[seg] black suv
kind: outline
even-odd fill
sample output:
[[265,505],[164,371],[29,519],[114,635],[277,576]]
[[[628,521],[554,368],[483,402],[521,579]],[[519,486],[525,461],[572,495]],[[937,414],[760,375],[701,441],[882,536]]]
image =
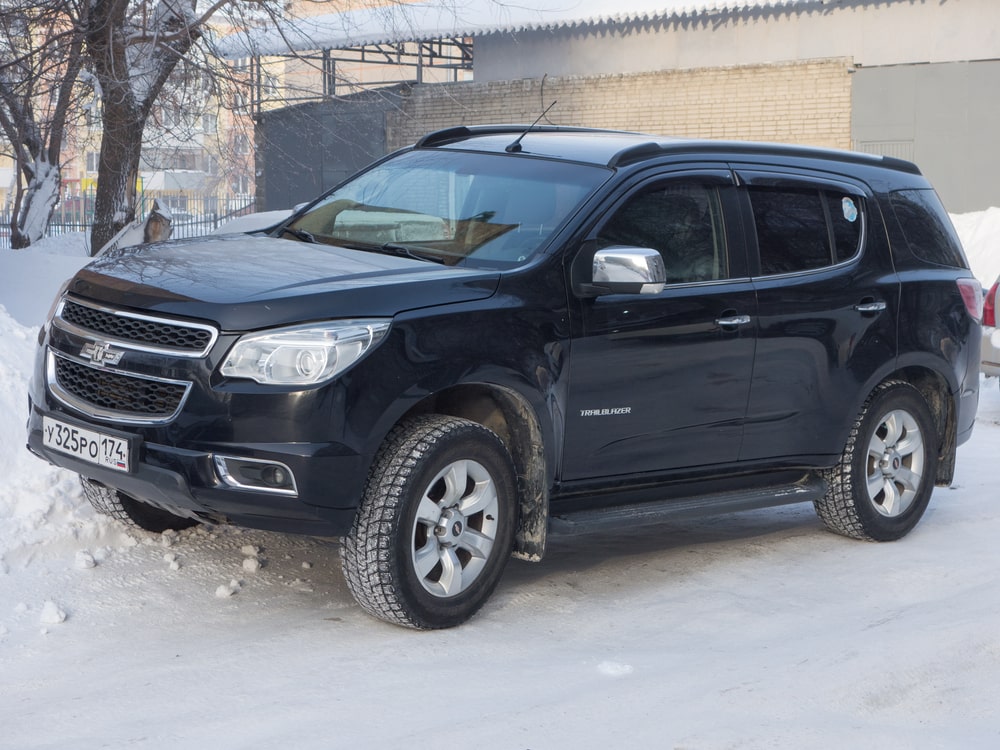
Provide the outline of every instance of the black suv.
[[391,622],[421,628],[451,627],[470,617],[493,591],[510,555],[541,560],[548,535],[811,500],[830,529],[859,539],[894,540],[906,534],[923,514],[933,488],[952,481],[957,446],[970,437],[977,407],[981,293],[936,194],[914,165],[895,159],[778,145],[662,139],[638,134],[547,127],[493,126],[449,128],[379,161],[268,231],[125,248],[97,258],[68,282],[43,330],[30,403],[29,449],[80,474],[96,508],[153,532],[204,521],[343,538],[342,559],[347,584],[365,611]]

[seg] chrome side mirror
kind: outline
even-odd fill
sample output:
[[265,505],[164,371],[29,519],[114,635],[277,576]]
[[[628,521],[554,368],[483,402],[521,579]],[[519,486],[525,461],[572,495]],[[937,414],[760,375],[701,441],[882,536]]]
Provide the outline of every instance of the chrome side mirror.
[[608,289],[605,293],[622,294],[659,294],[665,286],[666,274],[663,258],[658,251],[648,248],[621,246],[611,246],[595,252],[593,263],[593,286]]

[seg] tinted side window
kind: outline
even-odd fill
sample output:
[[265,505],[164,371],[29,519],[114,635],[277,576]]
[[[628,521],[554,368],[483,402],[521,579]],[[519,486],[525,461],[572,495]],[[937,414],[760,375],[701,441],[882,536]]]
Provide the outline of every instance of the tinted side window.
[[724,279],[729,277],[720,198],[718,188],[685,181],[656,186],[632,196],[611,218],[598,234],[599,246],[623,245],[656,249],[663,257],[669,284]]
[[818,269],[848,260],[859,251],[862,237],[861,199],[835,191],[806,188],[751,186],[748,190],[756,227],[762,275],[787,273]]
[[962,268],[968,268],[960,243],[936,193],[929,189],[913,189],[891,192],[890,199],[897,220],[913,254],[923,260],[941,265]]
[[860,217],[861,205],[861,200],[856,197],[830,191],[821,191],[830,218],[834,248],[834,262],[838,263],[851,259],[860,249],[863,223]]

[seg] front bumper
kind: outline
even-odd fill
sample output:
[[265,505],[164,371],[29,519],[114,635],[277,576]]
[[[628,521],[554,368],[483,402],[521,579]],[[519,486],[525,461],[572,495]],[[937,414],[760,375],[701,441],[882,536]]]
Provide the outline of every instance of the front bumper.
[[[334,488],[343,489],[346,478],[355,477],[362,470],[360,458],[331,444],[221,444],[214,449],[204,446],[194,450],[147,442],[131,433],[84,421],[62,412],[50,411],[31,401],[28,425],[28,448],[41,458],[123,492],[133,498],[182,516],[196,516],[205,520],[275,531],[323,536],[343,536],[349,531],[356,508],[323,507],[322,503],[337,495]],[[73,425],[130,439],[135,450],[131,471],[123,472],[90,463],[44,445],[41,422],[46,415]],[[216,455],[238,456],[280,462],[293,471],[299,492],[292,495],[228,486],[219,475],[214,459]]]

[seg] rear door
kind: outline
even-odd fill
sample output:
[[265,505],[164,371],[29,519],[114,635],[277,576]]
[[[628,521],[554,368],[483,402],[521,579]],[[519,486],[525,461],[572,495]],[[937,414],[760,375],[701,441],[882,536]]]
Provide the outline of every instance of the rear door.
[[563,480],[607,477],[733,462],[739,455],[754,352],[755,291],[747,273],[745,250],[738,224],[739,209],[732,172],[723,167],[662,174],[635,185],[604,215],[591,236],[599,248],[615,245],[654,248],[663,256],[668,282],[660,294],[609,295],[579,300],[570,360],[570,374],[563,472]]
[[859,398],[876,372],[894,361],[896,353],[896,320],[899,290],[879,212],[869,190],[862,184],[824,174],[785,173],[763,169],[736,169],[744,188],[741,195],[751,254],[751,271],[757,299],[757,346],[741,460],[784,458],[811,461],[811,457],[839,455],[845,444],[847,427],[854,420]]

